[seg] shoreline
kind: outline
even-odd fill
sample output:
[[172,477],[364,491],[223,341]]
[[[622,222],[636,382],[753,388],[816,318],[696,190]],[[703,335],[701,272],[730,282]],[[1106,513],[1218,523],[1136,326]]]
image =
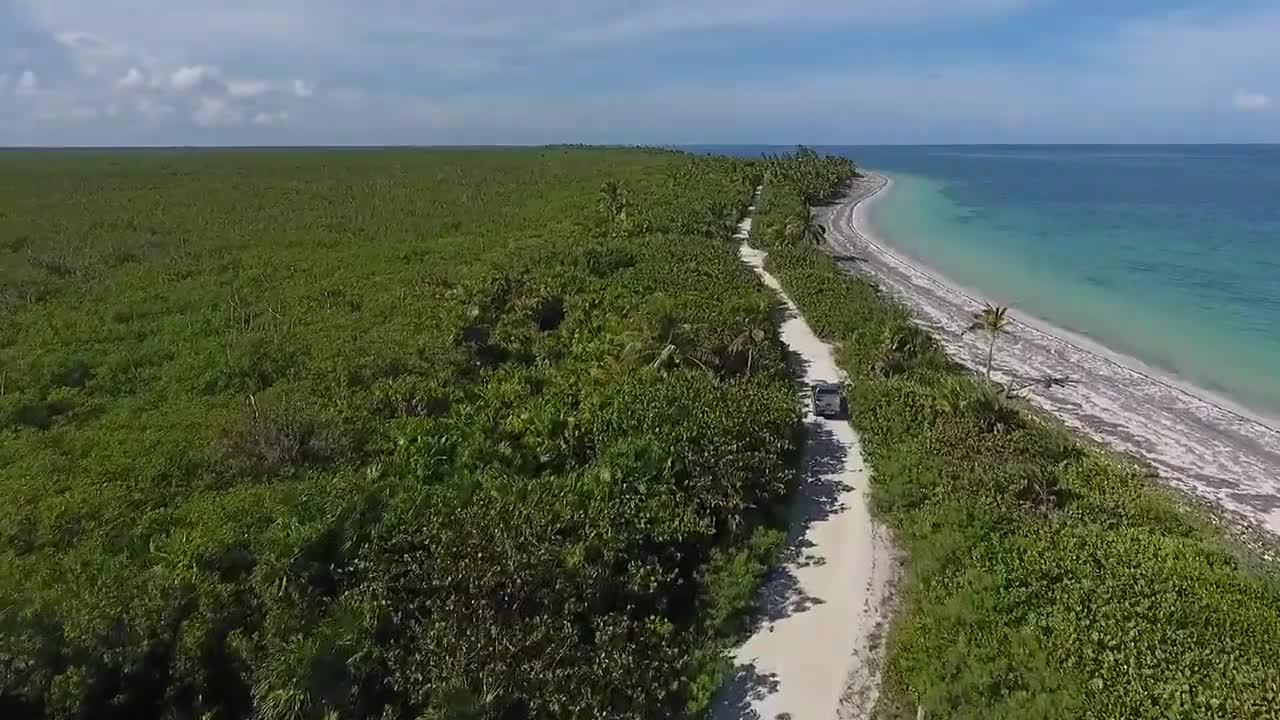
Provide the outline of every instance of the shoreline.
[[[1071,427],[1112,448],[1146,460],[1166,482],[1276,535],[1280,535],[1280,420],[1251,409],[1123,353],[1116,352],[1087,336],[1060,328],[1041,318],[1011,309],[1012,327],[997,343],[997,364],[992,376],[1001,381],[1048,374],[1071,377],[1077,383],[1062,389],[1029,388],[1025,394]],[[915,316],[956,360],[975,368],[982,355],[979,338],[962,334],[973,312],[987,302],[986,295],[956,282],[918,258],[898,249],[875,233],[866,219],[870,207],[893,188],[892,178],[869,171],[839,203],[818,213],[831,232],[828,241],[835,250],[863,256],[855,262],[841,261],[845,269],[871,276],[888,295],[909,306]]]
[[[1202,388],[1174,371],[1157,367],[1131,355],[1114,350],[1099,341],[1081,332],[1066,329],[1047,320],[1010,306],[1008,314],[1013,324],[1023,326],[1075,347],[1078,351],[1088,353],[1113,363],[1122,369],[1139,374],[1151,381],[1184,393],[1194,399],[1211,405],[1222,411],[1237,416],[1240,421],[1254,423],[1269,431],[1280,432],[1280,416],[1270,415],[1242,404],[1218,392]],[[880,188],[855,203],[852,209],[854,228],[868,244],[874,246],[880,253],[912,266],[929,279],[962,295],[977,306],[987,303],[998,304],[985,294],[952,279],[915,255],[892,246],[871,228],[867,214],[876,200],[887,196],[894,184],[891,177],[868,171],[869,176],[885,181]]]

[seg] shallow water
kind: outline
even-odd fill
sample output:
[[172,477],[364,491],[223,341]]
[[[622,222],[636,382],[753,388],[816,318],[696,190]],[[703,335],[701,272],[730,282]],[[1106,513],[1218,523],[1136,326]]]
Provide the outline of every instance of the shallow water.
[[882,238],[964,285],[1209,390],[1270,418],[1280,417],[1280,147],[1195,147],[839,148],[845,155],[895,178],[895,188],[870,208],[870,223]]

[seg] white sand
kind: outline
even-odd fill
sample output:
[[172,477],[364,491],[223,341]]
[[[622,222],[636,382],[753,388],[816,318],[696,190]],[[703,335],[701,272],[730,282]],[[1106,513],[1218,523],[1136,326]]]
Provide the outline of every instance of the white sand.
[[[997,341],[995,377],[1002,380],[1052,375],[1072,377],[1077,383],[1065,388],[1031,390],[1029,396],[1069,425],[1118,450],[1146,459],[1170,485],[1213,503],[1252,526],[1280,534],[1280,435],[1273,420],[1252,414],[1222,399],[1086,339],[1016,311],[1011,333]],[[858,257],[847,268],[868,274],[886,293],[908,305],[917,319],[941,341],[952,358],[978,368],[985,361],[985,339],[975,334],[961,334],[983,298],[888,245],[869,229],[866,218],[868,202],[888,191],[891,182],[874,174],[846,200],[821,212],[829,228],[828,239],[835,251]]]
[[[882,641],[889,594],[899,563],[886,531],[871,519],[865,502],[871,476],[862,456],[860,438],[847,421],[827,419],[807,416],[807,441],[800,482],[792,508],[792,522],[787,551],[767,581],[760,600],[758,624],[750,638],[735,653],[735,672],[725,685],[710,715],[713,720],[747,719],[830,720],[868,717],[878,694]],[[741,256],[784,301],[788,315],[780,330],[783,342],[800,358],[806,383],[844,380],[830,348],[815,335],[775,279],[763,270],[765,255],[745,243],[752,223],[749,218],[740,225]]]

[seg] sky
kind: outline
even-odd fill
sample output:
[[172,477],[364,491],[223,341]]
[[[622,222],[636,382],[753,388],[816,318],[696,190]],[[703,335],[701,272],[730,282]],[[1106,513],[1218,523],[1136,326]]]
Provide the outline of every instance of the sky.
[[1252,0],[803,0],[214,0],[0,0],[0,146],[56,145],[534,144],[565,142],[646,144],[1109,143],[1280,142],[1280,2]]

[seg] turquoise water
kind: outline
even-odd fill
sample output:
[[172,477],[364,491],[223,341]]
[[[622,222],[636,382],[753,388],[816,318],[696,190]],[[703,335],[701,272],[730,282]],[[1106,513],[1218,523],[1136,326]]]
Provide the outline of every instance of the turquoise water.
[[1280,415],[1280,146],[1094,147],[1001,147],[919,147],[829,148],[895,178],[895,188],[871,207],[869,221],[883,239],[969,288],[1271,416]]

